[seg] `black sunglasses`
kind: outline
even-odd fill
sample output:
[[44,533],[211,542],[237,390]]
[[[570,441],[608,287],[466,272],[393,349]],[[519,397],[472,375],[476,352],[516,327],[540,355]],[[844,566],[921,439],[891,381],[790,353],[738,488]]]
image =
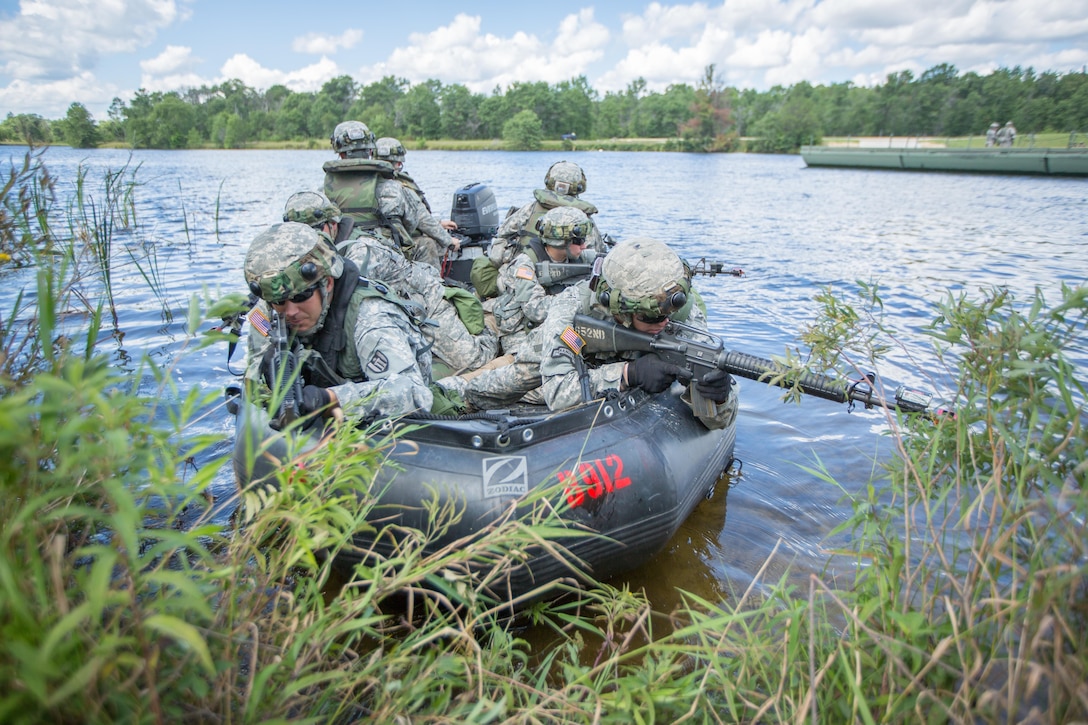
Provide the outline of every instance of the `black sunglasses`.
[[646,324],[658,324],[669,319],[668,315],[653,317],[640,313],[635,313],[634,317],[639,321]]
[[274,301],[269,301],[271,305],[280,306],[284,305],[289,301],[295,304],[301,304],[310,299],[314,294],[317,291],[318,285],[314,285],[293,296]]

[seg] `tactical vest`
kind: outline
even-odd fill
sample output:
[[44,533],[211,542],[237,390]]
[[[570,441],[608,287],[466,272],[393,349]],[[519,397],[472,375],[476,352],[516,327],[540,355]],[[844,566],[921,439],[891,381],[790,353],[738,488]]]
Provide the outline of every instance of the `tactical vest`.
[[379,179],[395,180],[395,171],[390,163],[374,159],[349,158],[329,161],[322,166],[325,173],[323,189],[326,196],[339,207],[342,213],[353,220],[355,231],[376,230],[394,241],[399,248],[410,247],[411,239],[404,225],[403,219],[398,216],[388,217],[381,211],[377,190]]
[[562,195],[547,189],[536,189],[534,193],[535,203],[529,217],[519,231],[518,242],[521,247],[527,245],[531,239],[540,239],[536,226],[538,222],[550,209],[563,206],[573,207],[584,212],[589,217],[599,210],[592,204],[572,196]]
[[432,213],[431,207],[422,190],[410,175],[402,171],[396,171],[396,179],[405,187],[417,195],[426,208],[428,213]]
[[303,363],[303,376],[308,384],[324,387],[332,387],[349,381],[360,382],[368,379],[363,371],[357,376],[348,377],[345,373],[350,370],[364,371],[349,333],[358,325],[359,300],[369,297],[380,297],[400,306],[415,324],[420,324],[422,313],[418,305],[395,296],[382,284],[360,276],[358,266],[350,260],[344,258],[344,272],[334,285],[332,300],[321,329],[308,339],[307,346],[311,351]]

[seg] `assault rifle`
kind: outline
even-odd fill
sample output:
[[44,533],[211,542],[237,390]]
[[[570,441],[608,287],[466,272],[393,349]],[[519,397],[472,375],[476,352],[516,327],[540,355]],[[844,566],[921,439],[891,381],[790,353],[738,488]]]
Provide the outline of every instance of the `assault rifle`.
[[580,314],[574,317],[574,328],[584,341],[583,353],[610,353],[630,351],[655,353],[664,360],[691,372],[690,396],[696,416],[708,417],[714,414],[713,403],[699,395],[694,383],[712,370],[723,370],[733,375],[758,381],[777,376],[771,383],[786,388],[796,385],[803,393],[840,403],[862,403],[866,408],[879,407],[921,414],[933,419],[952,414],[948,411],[931,406],[928,396],[899,386],[891,403],[880,397],[873,388],[874,376],[870,373],[863,381],[849,382],[814,373],[806,374],[794,381],[782,375],[785,369],[773,361],[725,349],[721,339],[697,328],[670,321],[661,333],[651,334],[628,328],[611,321]]
[[[270,381],[275,393],[282,391],[282,401],[270,424],[273,429],[280,430],[301,416],[299,404],[302,399],[302,380],[298,370],[297,359],[291,347],[285,318],[272,310],[270,323],[271,331],[270,339],[273,381]],[[274,393],[273,399],[277,397]]]
[[[538,281],[545,287],[567,280],[589,279],[594,270],[594,263],[576,263],[556,262],[545,260],[535,264],[535,270]],[[706,258],[702,258],[694,265],[689,265],[692,274],[714,277],[720,274],[739,277],[744,275],[743,270],[735,267],[727,269],[725,264],[721,262],[708,262]]]

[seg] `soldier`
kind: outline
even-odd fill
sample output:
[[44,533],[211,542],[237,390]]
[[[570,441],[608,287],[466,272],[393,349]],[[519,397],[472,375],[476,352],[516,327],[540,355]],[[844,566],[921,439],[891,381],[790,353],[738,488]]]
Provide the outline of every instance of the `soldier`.
[[395,170],[390,163],[372,158],[376,148],[374,136],[364,124],[358,121],[347,121],[338,125],[329,140],[340,158],[322,165],[325,172],[324,192],[340,209],[343,214],[353,219],[357,231],[375,230],[408,256],[412,255],[412,239],[417,230],[436,241],[441,249],[451,248],[456,251],[461,243],[452,237],[434,219],[420,200],[395,179]]
[[549,209],[560,207],[572,207],[580,210],[590,218],[591,229],[586,238],[588,248],[602,255],[607,251],[603,239],[591,217],[599,211],[594,205],[579,198],[586,188],[586,178],[582,169],[576,164],[566,161],[558,161],[549,168],[545,177],[545,188],[534,190],[534,201],[510,212],[501,224],[489,249],[487,258],[480,257],[474,263],[471,275],[472,281],[481,297],[494,296],[494,272],[504,264],[508,262],[533,238],[538,238],[537,223]]
[[[552,304],[541,331],[542,342],[541,359],[542,392],[549,409],[558,410],[601,397],[609,390],[642,389],[651,394],[663,391],[684,374],[683,369],[666,362],[656,355],[635,352],[598,355],[591,360],[583,357],[579,338],[573,327],[574,315],[581,313],[621,324],[649,334],[660,333],[671,319],[706,330],[705,310],[696,301],[696,293],[690,285],[690,271],[675,252],[662,242],[646,238],[634,238],[618,243],[604,259],[599,278],[584,281],[551,298]],[[696,382],[697,389],[706,398],[716,403],[714,415],[699,419],[710,429],[724,428],[733,422],[738,405],[730,374],[716,369]]]
[[244,261],[244,275],[252,293],[261,299],[249,314],[251,326],[246,380],[268,384],[275,379],[269,333],[273,313],[283,317],[294,344],[301,349],[300,361],[304,385],[299,403],[300,412],[326,415],[338,405],[351,418],[399,416],[417,411],[432,411],[430,347],[412,316],[410,307],[394,298],[382,284],[360,277],[357,266],[336,253],[327,237],[303,223],[289,222],[274,225],[253,239]]
[[549,301],[548,297],[577,282],[575,278],[544,286],[537,274],[537,263],[591,265],[597,253],[586,249],[587,239],[593,226],[584,212],[572,207],[556,207],[551,209],[537,221],[537,235],[509,262],[500,269],[498,280],[499,296],[487,303],[495,317],[504,351],[512,351],[522,342],[530,329],[539,327],[546,317]]
[[433,338],[433,355],[444,367],[438,375],[463,373],[483,366],[497,355],[498,337],[483,325],[482,306],[469,294],[460,295],[459,304],[466,298],[479,309],[478,321],[465,312],[466,321],[461,318],[458,307],[447,296],[452,297],[456,290],[444,286],[433,267],[410,261],[387,245],[375,234],[345,235],[343,230],[352,228],[352,218],[341,216],[339,208],[319,192],[302,191],[290,196],[285,208],[284,220],[303,223],[323,232],[338,242],[337,249],[344,257],[354,262],[365,277],[380,280],[421,306],[427,319],[423,327],[424,335]]
[[985,139],[985,147],[992,147],[996,144],[999,125],[997,122],[992,122],[986,132]]
[[519,401],[540,402],[539,395],[534,395],[541,383],[540,371],[541,327],[547,316],[553,293],[566,289],[562,284],[543,286],[536,273],[538,262],[589,264],[593,258],[593,252],[585,250],[587,235],[591,227],[588,217],[580,210],[570,207],[558,207],[549,210],[537,223],[537,238],[499,272],[499,296],[484,306],[491,306],[498,326],[504,357],[513,355],[513,360],[466,380],[445,379],[440,382],[443,386],[457,391],[471,408],[488,409],[502,407]]
[[[422,190],[412,177],[403,170],[406,150],[398,139],[390,137],[383,137],[376,140],[375,156],[380,160],[390,163],[395,171],[395,178],[421,201],[429,213],[433,211]],[[413,254],[413,261],[423,262],[432,265],[437,269],[441,268],[443,253],[436,241],[418,232],[414,235]],[[440,220],[439,225],[447,231],[456,231],[457,225],[453,220]]]
[[1010,147],[1014,145],[1016,136],[1016,130],[1011,119],[997,133],[997,140],[999,145],[1003,147]]

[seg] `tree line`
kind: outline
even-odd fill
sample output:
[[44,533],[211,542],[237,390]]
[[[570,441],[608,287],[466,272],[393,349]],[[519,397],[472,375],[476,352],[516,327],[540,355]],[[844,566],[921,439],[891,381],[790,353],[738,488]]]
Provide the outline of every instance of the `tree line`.
[[48,120],[34,114],[9,114],[0,124],[0,140],[40,144],[59,142],[82,148],[108,143],[140,148],[242,148],[257,142],[304,142],[312,146],[324,143],[337,123],[351,118],[365,122],[377,136],[395,136],[403,141],[503,139],[510,148],[538,148],[542,139],[573,135],[579,139],[668,138],[676,150],[727,151],[739,149],[741,137],[748,137],[747,150],[785,153],[829,135],[965,136],[982,134],[990,122],[1012,120],[1022,134],[1088,130],[1088,72],[1036,72],[1031,68],[1000,68],[985,76],[941,63],[916,77],[909,70],[889,74],[883,84],[868,88],[847,82],[818,86],[805,82],[758,91],[724,86],[710,64],[697,84],[672,84],[662,92],[647,90],[645,79],[632,81],[623,92],[597,93],[582,75],[560,83],[518,82],[485,94],[471,92],[466,86],[430,80],[413,85],[393,75],[363,86],[346,75],[330,79],[318,92],[295,92],[279,84],[261,92],[235,79],[216,85],[166,92],[139,90],[128,104],[114,97],[106,118],[98,123],[81,103],[71,104],[64,119]]

